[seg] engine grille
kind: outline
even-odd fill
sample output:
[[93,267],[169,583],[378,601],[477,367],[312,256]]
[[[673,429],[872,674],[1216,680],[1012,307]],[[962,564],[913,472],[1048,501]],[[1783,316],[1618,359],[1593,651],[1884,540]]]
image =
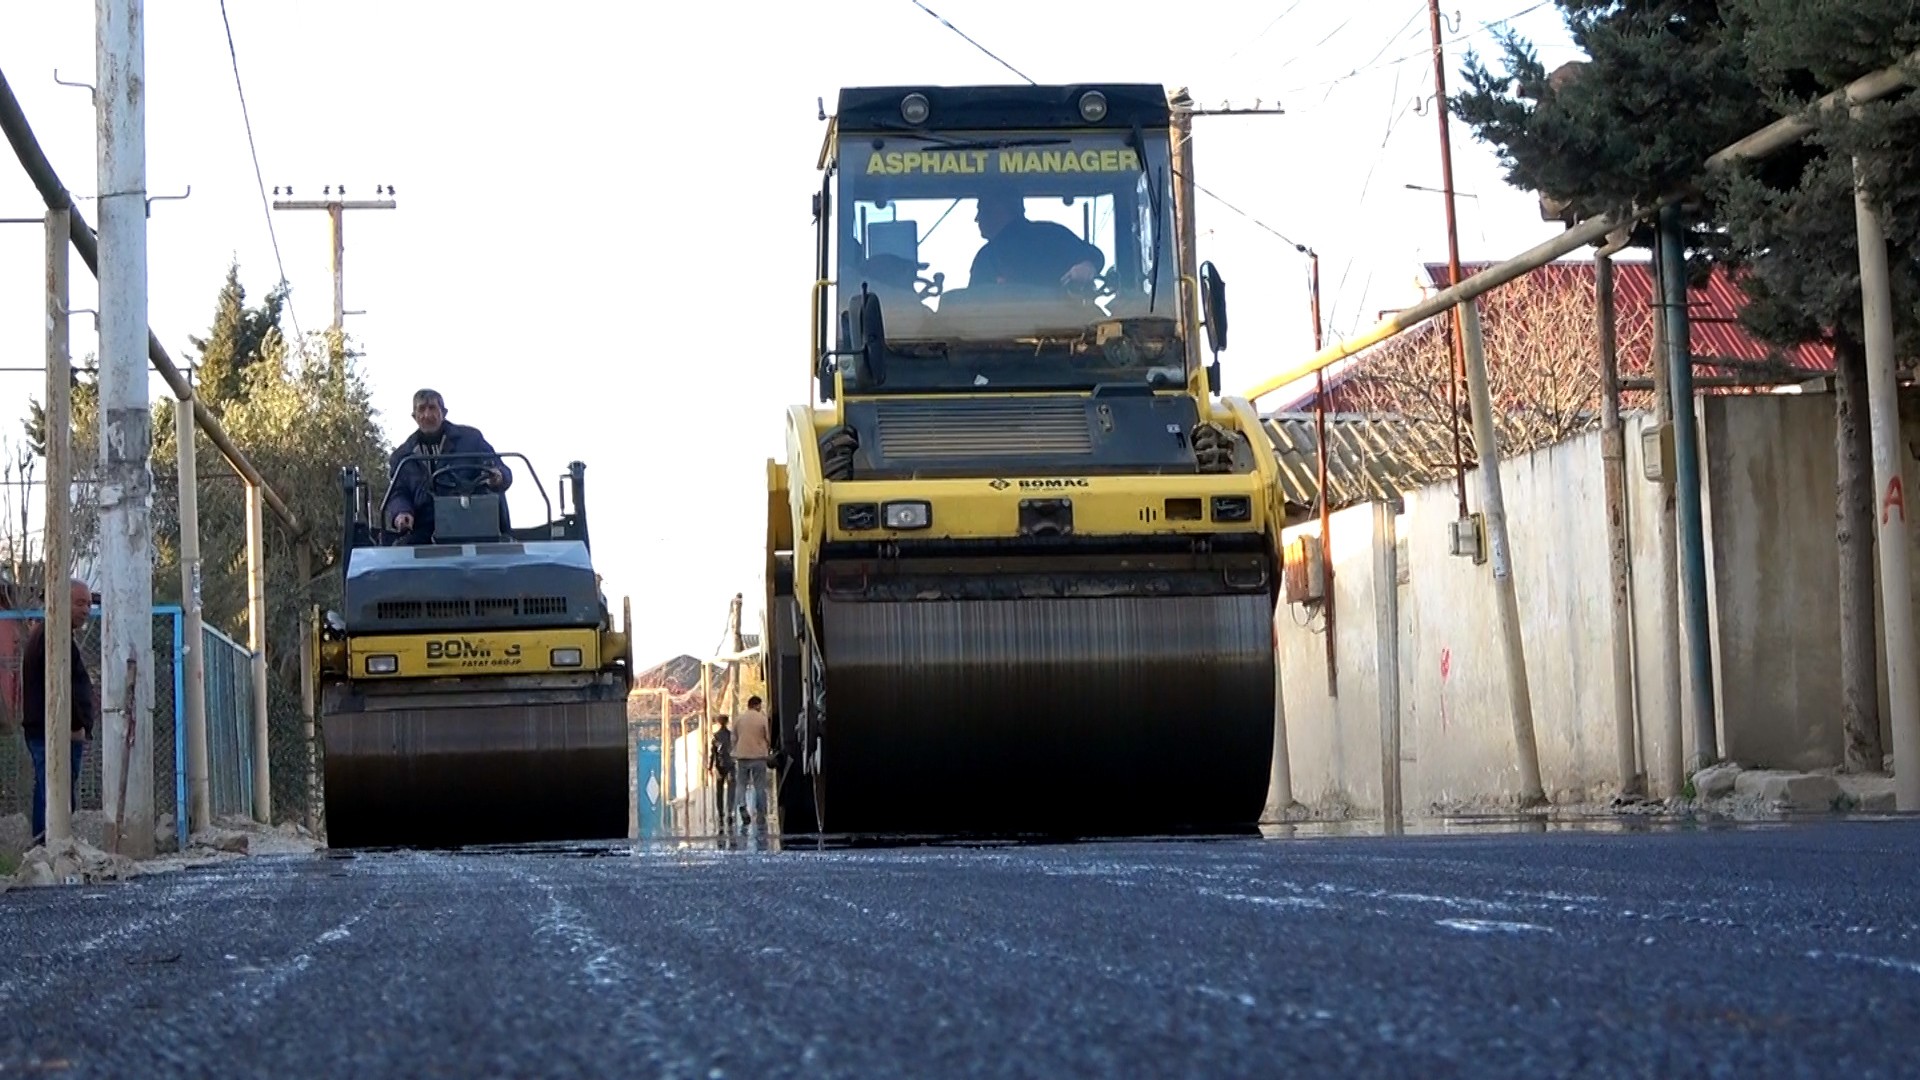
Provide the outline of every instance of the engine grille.
[[567,599],[562,596],[380,601],[375,605],[375,617],[380,620],[459,619],[516,616],[526,617],[563,615],[567,613]]
[[888,460],[909,459],[1024,457],[1091,454],[1093,447],[1086,408],[1082,400],[1044,401],[900,402],[883,403],[876,410],[876,427],[879,455]]

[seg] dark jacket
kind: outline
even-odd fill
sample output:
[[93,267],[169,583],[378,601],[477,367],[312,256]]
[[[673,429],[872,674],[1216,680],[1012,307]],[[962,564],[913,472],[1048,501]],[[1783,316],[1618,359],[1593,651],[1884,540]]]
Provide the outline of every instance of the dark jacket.
[[[490,455],[496,452],[478,428],[443,421],[437,446],[423,446],[421,433],[416,431],[389,455],[389,476],[393,475],[403,459],[413,453],[432,452],[442,455],[486,453]],[[426,460],[409,460],[391,486],[391,493],[382,511],[388,518],[401,513],[413,514],[417,518],[431,514],[433,493],[427,487],[432,468]],[[450,463],[450,467],[477,469],[489,465],[499,470],[502,476],[501,493],[510,488],[514,477],[506,464],[496,457],[490,460],[466,459]],[[463,471],[454,476],[472,476]]]
[[[46,639],[44,623],[37,623],[22,646],[22,726],[25,738],[43,742],[46,737]],[[97,713],[97,700],[79,645],[71,642],[71,726],[76,737],[84,731],[90,738],[94,731]]]
[[1100,249],[1083,241],[1069,229],[1055,222],[1022,219],[1009,223],[977,252],[970,269],[969,288],[998,284],[1045,288],[1059,286],[1061,278],[1074,266],[1083,261],[1091,263],[1096,273],[1104,269],[1105,255]]

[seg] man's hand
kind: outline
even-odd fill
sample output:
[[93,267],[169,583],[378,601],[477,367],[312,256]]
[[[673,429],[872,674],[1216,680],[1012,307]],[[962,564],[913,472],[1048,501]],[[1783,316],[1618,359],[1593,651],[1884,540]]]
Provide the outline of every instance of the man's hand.
[[489,466],[485,471],[485,479],[488,486],[496,490],[502,487],[504,483],[504,476],[500,469]]
[[404,532],[412,529],[414,518],[411,513],[403,512],[395,515],[394,520],[395,530]]
[[1083,261],[1074,265],[1061,279],[1061,284],[1070,286],[1087,284],[1093,281],[1095,276],[1095,269],[1092,263],[1087,261]]

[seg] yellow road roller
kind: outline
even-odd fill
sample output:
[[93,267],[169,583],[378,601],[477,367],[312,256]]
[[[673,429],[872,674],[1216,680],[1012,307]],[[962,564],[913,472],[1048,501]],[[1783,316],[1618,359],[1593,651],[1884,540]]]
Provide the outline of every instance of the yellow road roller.
[[[623,838],[628,835],[628,757],[625,704],[632,678],[629,605],[616,629],[591,558],[584,492],[584,465],[575,461],[561,480],[559,515],[529,464],[547,520],[516,528],[482,479],[489,464],[508,455],[445,454],[426,462],[434,504],[432,534],[417,540],[391,530],[356,468],[343,469],[344,527],[340,610],[326,613],[316,634],[316,712],[323,750],[326,841],[332,847],[442,847]],[[397,462],[396,474],[418,455]]]
[[1158,85],[858,87],[841,91],[821,150],[810,350],[812,402],[787,410],[785,460],[767,464],[767,623],[771,706],[780,733],[779,808],[786,833],[1130,833],[1244,828],[1258,821],[1268,786],[1276,683],[1272,623],[1281,578],[1283,505],[1276,457],[1248,401],[1219,395],[1219,354],[1227,337],[1224,280],[1211,263],[1195,267],[1187,113]]

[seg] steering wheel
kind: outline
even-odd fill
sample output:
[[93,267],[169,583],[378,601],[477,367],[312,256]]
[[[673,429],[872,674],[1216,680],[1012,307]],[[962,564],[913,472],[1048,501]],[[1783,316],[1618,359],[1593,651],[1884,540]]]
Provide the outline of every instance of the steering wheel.
[[439,493],[442,487],[441,483],[442,477],[452,477],[456,474],[473,474],[467,479],[449,479],[447,484],[453,488],[452,494],[462,496],[482,494],[491,490],[488,480],[488,466],[473,464],[439,466],[431,471],[428,478],[428,491]]

